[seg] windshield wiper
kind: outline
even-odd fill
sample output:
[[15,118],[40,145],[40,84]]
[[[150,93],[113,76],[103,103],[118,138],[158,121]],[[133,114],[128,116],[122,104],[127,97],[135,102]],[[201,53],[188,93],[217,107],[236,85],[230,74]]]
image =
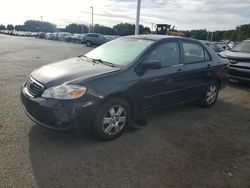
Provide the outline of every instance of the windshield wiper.
[[93,62],[98,63],[96,62],[100,63],[108,65],[108,66],[115,67],[115,65],[113,63],[101,60],[102,59],[96,59],[92,58]]
[[87,60],[92,62],[92,59],[88,57],[85,55],[80,55],[76,57],[78,58],[78,61],[81,57],[82,58],[88,59]]
[[87,56],[83,55],[76,56],[79,58],[83,57],[89,59]]
[[96,59],[88,57],[85,55],[80,55],[76,57],[81,58],[82,57],[86,59],[87,59],[87,60],[92,62],[95,63],[100,63],[105,64],[112,67],[116,67],[114,66],[116,65],[110,62],[104,61],[100,59]]

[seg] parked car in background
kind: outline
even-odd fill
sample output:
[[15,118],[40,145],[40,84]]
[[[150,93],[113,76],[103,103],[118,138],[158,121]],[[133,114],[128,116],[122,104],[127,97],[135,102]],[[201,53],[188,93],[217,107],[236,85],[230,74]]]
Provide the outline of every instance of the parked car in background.
[[219,53],[225,50],[224,48],[219,45],[215,43],[209,43],[207,44],[215,53]]
[[96,45],[100,45],[105,43],[111,40],[111,39],[106,38],[104,35],[97,33],[86,33],[83,38],[82,44],[83,43],[87,45],[85,46],[91,47],[89,46]]
[[115,35],[105,35],[103,36],[109,40],[113,40],[120,37],[121,36]]
[[233,48],[236,44],[236,42],[232,41],[230,41],[228,45],[229,50],[230,49]]
[[46,34],[43,32],[37,32],[35,37],[40,39],[44,39]]
[[44,38],[49,40],[52,34],[53,33],[46,33]]
[[62,41],[66,41],[66,38],[72,36],[72,34],[68,32],[59,32],[58,35],[57,40]]
[[216,53],[218,54],[219,53],[225,50],[225,49],[221,47],[221,46],[214,42],[213,42],[202,40],[199,41],[205,44],[209,47]]
[[77,34],[77,33],[70,36],[67,36],[65,37],[65,41],[70,42],[78,43],[82,43],[83,39],[83,38],[85,34]]
[[25,31],[25,36],[30,37],[34,36],[32,32],[27,31],[26,33]]
[[223,61],[205,45],[196,40],[187,38],[155,35],[140,35],[136,36],[121,37],[96,48],[85,55],[44,66],[32,72],[28,79],[24,84],[21,90],[21,99],[26,114],[36,123],[47,128],[58,130],[66,130],[78,126],[91,126],[95,133],[103,140],[110,140],[120,136],[131,120],[143,116],[150,111],[160,109],[174,105],[197,100],[200,105],[207,108],[213,106],[216,101],[219,91],[224,85],[225,79],[227,76],[227,64]]
[[50,39],[51,40],[58,40],[58,37],[59,33],[55,32],[51,34]]
[[215,44],[220,46],[221,47],[225,50],[228,49],[228,42],[224,41],[220,42],[215,42]]
[[224,58],[228,58],[230,63],[229,70],[229,78],[241,81],[245,81],[250,82],[250,40],[244,40],[244,41],[233,47],[233,48],[220,53],[219,55]]

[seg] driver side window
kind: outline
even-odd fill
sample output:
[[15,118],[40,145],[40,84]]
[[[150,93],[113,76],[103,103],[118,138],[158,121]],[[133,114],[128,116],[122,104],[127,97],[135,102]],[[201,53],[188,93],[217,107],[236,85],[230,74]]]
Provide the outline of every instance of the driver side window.
[[149,56],[148,56],[146,61],[160,61],[162,66],[162,67],[166,67],[178,64],[180,63],[180,58],[179,47],[178,42],[166,42],[168,43],[161,44],[154,49]]

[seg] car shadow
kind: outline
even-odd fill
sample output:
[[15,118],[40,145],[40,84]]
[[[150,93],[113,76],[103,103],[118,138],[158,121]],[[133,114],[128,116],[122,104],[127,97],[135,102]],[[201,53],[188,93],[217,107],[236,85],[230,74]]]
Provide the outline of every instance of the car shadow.
[[[245,177],[250,174],[248,167],[250,164],[246,162],[250,155],[249,144],[249,136],[250,132],[249,123],[250,121],[249,116],[250,110],[234,104],[218,100],[217,104],[213,108],[207,109],[202,109],[191,104],[182,105],[160,111],[154,112],[147,116],[148,124],[134,132],[127,131],[123,136],[115,140],[108,142],[102,142],[95,139],[87,133],[65,132],[60,132],[50,131],[38,126],[34,125],[29,132],[29,155],[34,178],[35,182],[38,187],[156,187],[203,187],[210,186],[221,187],[227,183],[237,186],[237,182],[244,187],[248,183]],[[238,180],[236,176],[232,183],[221,171],[237,171],[241,176]],[[233,169],[232,163],[237,163],[237,169]],[[237,123],[240,119],[241,123]]]
[[250,91],[250,82],[245,81],[245,82],[240,81],[242,82],[234,82],[230,81],[228,84],[230,87],[235,88],[241,89],[246,91]]

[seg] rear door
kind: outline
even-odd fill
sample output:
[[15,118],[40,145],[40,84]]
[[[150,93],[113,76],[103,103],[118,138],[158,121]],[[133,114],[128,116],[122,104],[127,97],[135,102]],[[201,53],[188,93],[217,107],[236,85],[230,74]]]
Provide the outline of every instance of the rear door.
[[91,34],[91,39],[93,44],[99,44],[99,42],[98,35],[96,34]]
[[182,81],[185,86],[185,95],[183,95],[183,100],[191,100],[201,96],[203,94],[207,84],[211,79],[213,72],[213,67],[214,65],[210,56],[207,50],[198,42],[189,40],[181,39],[181,47],[182,61],[185,67],[185,71],[182,75],[186,78]]
[[106,42],[106,38],[102,35],[98,35],[97,41],[98,39],[98,44],[102,44]]

